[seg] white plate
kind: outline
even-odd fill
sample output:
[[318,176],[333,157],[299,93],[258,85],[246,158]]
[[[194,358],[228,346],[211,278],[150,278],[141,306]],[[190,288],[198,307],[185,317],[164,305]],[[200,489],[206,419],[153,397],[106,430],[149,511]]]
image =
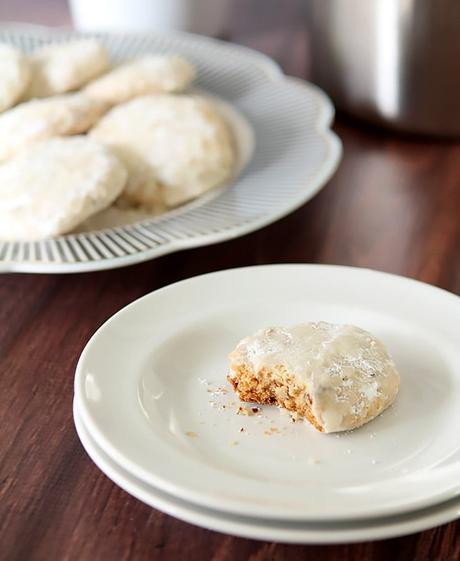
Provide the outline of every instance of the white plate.
[[[59,273],[86,271],[119,267],[139,262],[182,249],[214,243],[246,234],[278,220],[310,199],[321,189],[337,167],[341,154],[341,143],[330,129],[334,110],[329,98],[316,87],[296,79],[285,77],[275,63],[267,57],[245,48],[202,37],[185,34],[118,34],[98,33],[97,37],[108,47],[114,62],[151,52],[177,52],[189,57],[198,67],[197,87],[231,104],[237,116],[242,114],[253,129],[255,149],[250,163],[231,185],[209,194],[190,204],[158,217],[146,218],[139,223],[131,224],[132,216],[128,216],[128,225],[98,231],[74,233],[43,242],[0,242],[0,271],[15,271]],[[52,30],[44,28],[2,26],[0,30],[0,41],[15,44],[28,51],[44,43],[71,39],[83,35],[66,30]],[[237,119],[231,119],[234,128]]]
[[[245,268],[215,273],[183,281],[150,294],[123,309],[101,327],[86,346],[77,368],[75,388],[83,421],[100,447],[123,469],[152,486],[202,506],[256,517],[313,520],[339,520],[394,514],[428,506],[455,497],[460,491],[460,446],[458,430],[460,423],[460,299],[450,293],[409,279],[362,269],[309,265],[288,265]],[[288,325],[311,320],[350,322],[361,326],[380,336],[392,353],[402,377],[401,390],[395,405],[376,420],[349,434],[323,435],[304,423],[293,424],[276,408],[265,407],[262,418],[236,415],[237,403],[231,392],[220,396],[206,391],[226,385],[227,355],[241,337],[261,327],[275,324]],[[278,432],[267,436],[273,426]]]
[[114,482],[131,495],[159,510],[187,522],[210,529],[242,537],[289,543],[312,543],[317,544],[346,543],[395,537],[425,530],[452,521],[460,516],[460,500],[453,500],[446,503],[407,515],[367,521],[342,523],[316,523],[272,521],[233,515],[198,507],[151,487],[132,476],[111,460],[94,442],[81,420],[78,411],[78,404],[74,401],[74,420],[78,435],[87,453],[97,466]]

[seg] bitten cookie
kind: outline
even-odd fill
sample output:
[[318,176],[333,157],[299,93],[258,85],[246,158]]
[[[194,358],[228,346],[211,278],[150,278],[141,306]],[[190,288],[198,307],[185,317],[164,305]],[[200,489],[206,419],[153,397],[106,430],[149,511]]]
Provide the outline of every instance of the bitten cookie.
[[113,109],[98,122],[91,132],[91,136],[109,145],[127,166],[129,177],[127,186],[122,196],[123,200],[131,204],[145,206],[154,206],[160,201],[171,207],[192,199],[229,179],[233,171],[235,156],[231,134],[226,124],[211,102],[199,96],[171,95],[161,95],[140,97]]
[[51,44],[38,49],[30,55],[31,69],[31,81],[25,95],[26,99],[46,97],[71,91],[77,89],[106,71],[109,67],[109,59],[107,51],[98,41],[91,39],[84,39],[61,43]]
[[56,136],[62,136],[82,133],[87,131],[101,116],[106,110],[107,106],[103,103],[86,97],[78,94],[66,94],[46,99],[25,102],[7,111],[0,115],[0,160],[9,159],[30,144]]
[[120,193],[125,185],[127,174],[123,166],[108,148],[87,137],[74,137],[53,139],[34,145],[12,160],[0,166],[0,239],[41,239],[68,232],[88,217],[110,205]]
[[153,55],[140,58],[118,66],[108,73],[87,85],[84,90],[87,95],[114,105],[128,101],[135,97],[149,94],[179,92],[188,87],[195,77],[195,70],[192,64],[180,56]]
[[230,355],[230,381],[241,400],[279,405],[304,417],[318,430],[326,433],[350,430],[359,427],[377,416],[393,402],[399,390],[400,378],[393,361],[382,343],[367,331],[351,325],[339,325],[320,322],[303,324],[288,328],[275,327],[262,330],[242,340]]

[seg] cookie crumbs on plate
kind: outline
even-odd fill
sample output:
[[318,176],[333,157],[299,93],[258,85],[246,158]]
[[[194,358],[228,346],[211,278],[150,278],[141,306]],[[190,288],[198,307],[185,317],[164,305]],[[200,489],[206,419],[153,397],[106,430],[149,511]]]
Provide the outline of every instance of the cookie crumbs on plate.
[[231,446],[235,446],[239,444],[239,442],[237,441],[231,441],[230,444]]
[[225,387],[220,387],[216,388],[209,388],[208,387],[207,392],[212,394],[215,396],[223,395],[227,395],[228,391]]
[[[296,422],[302,419],[302,417],[296,412],[289,412],[291,422],[295,423]],[[280,408],[281,411],[284,411],[282,410],[284,409]]]
[[251,416],[253,416],[261,412],[261,408],[259,407],[254,407],[256,406],[251,407],[239,406],[237,412],[238,415]]
[[322,463],[320,462],[322,461],[317,458],[308,458],[308,464],[312,465],[316,465]]
[[270,427],[270,428],[264,431],[264,434],[268,436],[270,436],[276,433],[277,433],[281,432],[275,427]]
[[187,437],[193,438],[198,437],[198,434],[192,431],[188,431],[185,433]]
[[244,432],[245,430],[244,426],[243,428],[242,426],[240,429],[240,432]]

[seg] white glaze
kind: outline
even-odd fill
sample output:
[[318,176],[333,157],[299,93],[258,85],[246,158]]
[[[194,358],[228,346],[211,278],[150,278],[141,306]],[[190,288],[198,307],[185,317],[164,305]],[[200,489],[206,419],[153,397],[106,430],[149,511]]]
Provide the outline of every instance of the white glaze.
[[17,49],[11,45],[0,43],[0,112],[4,111],[16,103],[25,90],[30,79],[30,65],[26,56]]
[[80,93],[70,93],[43,99],[36,99],[22,103],[0,115],[0,160],[6,160],[15,156],[31,145],[55,137],[79,134],[87,131],[101,116],[107,109],[105,103],[90,99]]
[[28,148],[19,156],[0,166],[0,239],[41,239],[69,231],[88,217],[111,204],[120,193],[126,181],[127,173],[123,166],[106,147],[87,137],[75,136],[48,140]]
[[91,97],[114,105],[128,101],[139,96],[183,91],[189,86],[195,77],[195,67],[183,57],[168,55],[150,55],[120,65],[108,73],[87,85],[83,92]]
[[230,179],[232,175],[236,159],[231,132],[211,100],[201,96],[163,94],[139,97],[116,107],[97,123],[89,135],[108,145],[126,166],[129,175],[127,185],[122,197],[126,203],[155,209],[163,203],[168,207],[179,205],[198,196]]
[[108,53],[103,45],[94,39],[81,39],[62,43],[52,43],[35,50],[30,57],[31,69],[31,80],[25,95],[25,99],[44,98],[78,89],[109,69],[109,58]]

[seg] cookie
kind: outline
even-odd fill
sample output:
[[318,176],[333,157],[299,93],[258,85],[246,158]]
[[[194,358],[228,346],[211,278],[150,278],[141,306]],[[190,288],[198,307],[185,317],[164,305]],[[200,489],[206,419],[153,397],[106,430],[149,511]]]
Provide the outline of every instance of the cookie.
[[6,44],[0,44],[0,112],[4,111],[15,104],[23,94],[27,87],[30,79],[30,66],[27,57],[14,47]]
[[78,94],[66,94],[49,98],[25,102],[7,111],[0,115],[0,160],[5,160],[12,157],[27,146],[35,142],[56,136],[62,136],[82,133],[87,131],[100,117],[106,111],[107,107],[104,103],[94,100]]
[[188,87],[195,77],[195,70],[192,64],[180,56],[152,55],[135,60],[117,67],[105,75],[87,85],[84,90],[87,95],[107,102],[114,105],[128,101],[135,97],[151,94],[179,92]]
[[194,198],[231,178],[235,160],[232,137],[226,124],[210,100],[197,96],[175,95],[165,95],[141,97],[114,108],[106,114],[90,132],[91,136],[109,145],[126,165],[129,176],[127,186],[122,196],[123,200],[131,204],[145,206],[155,206],[160,200],[170,208]]
[[120,193],[125,185],[127,174],[124,167],[108,148],[87,137],[77,136],[67,138],[51,139],[35,145],[26,150],[19,156],[0,166],[0,239],[42,239],[69,232],[85,219],[110,205]]
[[230,355],[230,373],[229,380],[242,401],[275,404],[305,418],[320,432],[338,432],[354,429],[370,421],[392,404],[399,390],[400,378],[393,361],[382,343],[367,331],[355,326],[320,322],[302,324],[289,328],[275,327],[264,329],[242,340]]
[[62,43],[51,44],[38,49],[30,55],[31,69],[31,80],[25,95],[25,99],[41,98],[76,90],[103,73],[109,68],[109,57],[105,48],[98,41],[91,39],[85,39]]

